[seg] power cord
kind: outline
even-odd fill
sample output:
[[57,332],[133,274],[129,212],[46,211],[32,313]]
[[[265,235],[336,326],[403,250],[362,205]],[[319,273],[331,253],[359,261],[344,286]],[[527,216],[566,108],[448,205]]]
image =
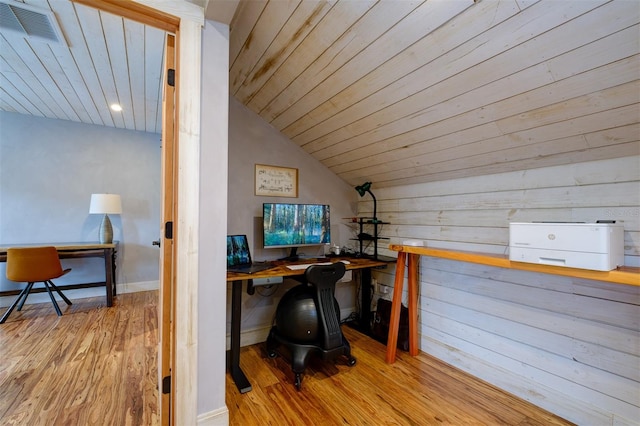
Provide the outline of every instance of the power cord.
[[352,312],[349,316],[342,320],[340,323],[343,324],[350,322],[355,321],[358,319],[358,316],[356,312]]

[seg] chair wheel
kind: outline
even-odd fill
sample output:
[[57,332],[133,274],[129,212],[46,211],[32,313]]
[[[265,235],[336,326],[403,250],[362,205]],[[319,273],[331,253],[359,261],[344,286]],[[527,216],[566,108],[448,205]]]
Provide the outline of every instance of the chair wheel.
[[295,375],[295,386],[298,391],[302,390],[301,389],[301,374],[297,373]]
[[349,357],[348,360],[348,365],[351,367],[355,365],[356,363],[356,358],[352,357]]

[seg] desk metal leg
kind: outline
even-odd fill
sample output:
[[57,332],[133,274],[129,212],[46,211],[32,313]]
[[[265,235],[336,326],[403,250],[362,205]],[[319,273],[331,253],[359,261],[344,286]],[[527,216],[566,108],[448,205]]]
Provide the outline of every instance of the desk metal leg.
[[113,306],[114,284],[114,275],[113,271],[114,263],[114,250],[111,248],[104,249],[105,273],[105,282],[106,292],[107,306],[109,307]]
[[366,335],[370,335],[371,329],[370,322],[371,324],[371,303],[372,293],[371,289],[372,277],[372,273],[371,268],[365,268],[359,271],[360,276],[361,296],[361,303],[360,310],[361,308],[359,330]]
[[231,325],[230,347],[229,368],[232,377],[240,393],[245,393],[252,390],[251,384],[242,370],[240,366],[240,339],[241,319],[242,297],[242,281],[232,281],[232,302]]
[[117,250],[113,249],[111,252],[111,256],[112,262],[111,261],[112,269],[112,273],[113,291],[113,295],[116,296],[117,294],[117,279],[116,268]]

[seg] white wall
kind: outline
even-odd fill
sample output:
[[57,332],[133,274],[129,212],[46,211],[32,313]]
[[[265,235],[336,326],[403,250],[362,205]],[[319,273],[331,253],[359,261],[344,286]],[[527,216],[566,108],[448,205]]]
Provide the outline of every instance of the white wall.
[[229,421],[225,403],[225,371],[226,291],[226,213],[227,179],[228,107],[228,26],[207,20],[202,36],[202,113],[205,118],[201,122],[200,157],[199,253],[198,316],[198,386],[197,400],[198,425],[225,424]]
[[[640,414],[640,287],[517,271],[422,256],[420,263],[420,349],[578,424],[635,424]],[[508,254],[508,223],[518,221],[595,221],[599,219],[617,220],[625,226],[625,265],[638,266],[640,257],[640,156],[423,184],[373,190],[378,200],[378,217],[392,223],[386,233],[396,244],[407,238],[423,239],[429,247]],[[393,286],[393,269],[375,274],[381,284]],[[370,212],[372,203],[361,202],[361,214]]]
[[[287,249],[262,249],[262,205],[266,202],[305,203],[329,204],[331,211],[331,234],[332,244],[349,245],[352,234],[344,219],[355,215],[356,203],[359,196],[354,189],[261,118],[238,102],[234,97],[230,99],[229,146],[229,159],[228,230],[230,234],[247,234],[254,259],[275,259],[287,255]],[[254,181],[255,164],[263,164],[297,168],[299,181],[298,198],[255,196]],[[304,247],[298,250],[299,255],[305,254],[312,256],[325,254],[323,248]]]
[[[247,234],[254,260],[276,259],[287,255],[286,249],[262,249],[262,203],[269,202],[319,203],[330,205],[332,244],[353,247],[353,230],[345,219],[354,216],[359,195],[355,190],[254,113],[238,102],[235,98],[231,98],[229,116],[229,170],[228,223],[227,230],[229,234]],[[243,293],[242,330],[242,346],[266,340],[278,300],[296,282],[287,282],[270,290],[258,289],[253,297]],[[254,196],[254,171],[255,163],[298,168],[299,186],[298,198]],[[336,289],[336,295],[344,317],[355,310],[355,286],[342,282]],[[311,256],[324,255],[330,248],[321,246],[299,248],[298,254]],[[228,305],[227,326],[227,333],[230,329],[230,309]],[[345,279],[350,279],[352,273],[348,272]],[[232,298],[228,287],[228,302]]]
[[[88,214],[91,193],[119,193],[122,197],[123,214],[110,216],[114,229],[114,239],[119,241],[116,275],[119,291],[152,289],[158,286],[158,262],[159,250],[150,243],[159,237],[160,181],[160,135],[28,116],[0,111],[0,244],[97,241],[101,216]],[[72,267],[72,272],[55,281],[59,284],[104,281],[104,262],[98,258],[63,260],[63,267]],[[104,295],[105,288],[67,291],[69,298]],[[3,262],[0,266],[0,291],[23,287],[6,280]],[[48,296],[44,293],[30,296],[28,302],[48,301]],[[16,296],[2,298],[2,305],[7,306]]]

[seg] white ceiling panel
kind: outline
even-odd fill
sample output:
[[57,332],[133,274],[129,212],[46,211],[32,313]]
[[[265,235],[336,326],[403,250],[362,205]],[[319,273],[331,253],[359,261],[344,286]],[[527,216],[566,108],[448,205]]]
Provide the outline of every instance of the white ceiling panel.
[[[3,2],[17,8],[24,4],[31,8],[52,14],[63,35],[63,43],[49,43],[40,39],[15,35],[15,33],[0,29],[0,74],[2,78],[1,105],[2,110],[45,117],[154,133],[160,133],[162,123],[159,106],[162,99],[162,66],[165,35],[163,31],[65,0],[30,0],[23,2],[3,0]],[[111,111],[110,104],[119,104],[124,109],[120,112]]]

